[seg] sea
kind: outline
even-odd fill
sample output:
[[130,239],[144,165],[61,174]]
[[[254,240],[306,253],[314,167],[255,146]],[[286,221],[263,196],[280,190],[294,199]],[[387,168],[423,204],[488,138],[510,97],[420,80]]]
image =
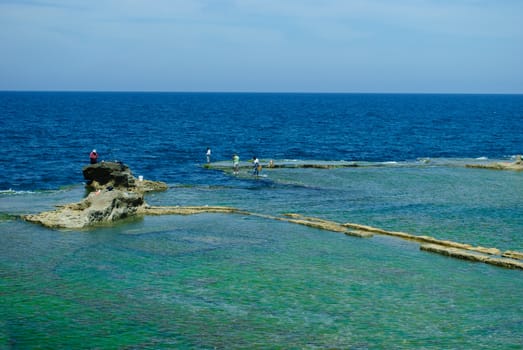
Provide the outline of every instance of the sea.
[[[0,349],[523,349],[523,271],[457,259],[420,250],[419,243],[381,235],[365,239],[269,218],[290,213],[344,223],[353,223],[474,245],[523,252],[523,172],[470,168],[465,165],[510,162],[523,152],[523,95],[413,94],[73,92],[4,92],[0,94]],[[218,214],[147,216],[81,230],[50,229],[21,220],[21,215],[53,210],[56,206],[80,201],[86,194],[82,172],[95,148],[101,161],[120,161],[128,165],[136,177],[168,183],[168,191],[147,194],[145,200],[150,205],[183,206],[227,206],[262,215]],[[263,167],[259,177],[252,175],[250,159],[258,157]],[[238,175],[232,173],[232,155],[239,154],[242,166]],[[314,164],[351,166],[315,168]],[[205,155],[208,146],[212,152],[209,164]],[[286,167],[268,168],[269,161]]]

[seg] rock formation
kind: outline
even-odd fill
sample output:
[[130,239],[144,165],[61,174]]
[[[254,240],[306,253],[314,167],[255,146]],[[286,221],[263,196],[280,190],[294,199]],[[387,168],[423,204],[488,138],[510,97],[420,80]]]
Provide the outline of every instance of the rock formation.
[[139,193],[144,193],[152,191],[163,191],[168,189],[167,185],[162,182],[143,180],[140,181],[134,177],[128,166],[120,162],[104,162],[96,164],[88,165],[83,168],[83,175],[86,182],[86,187],[90,190],[94,191],[108,189],[117,188]]
[[26,221],[38,223],[48,227],[55,228],[81,229],[92,225],[112,222],[139,214],[141,208],[145,207],[144,192],[167,190],[166,183],[145,180],[139,181],[133,176],[129,168],[125,164],[116,162],[104,162],[96,164],[89,165],[83,168],[83,174],[86,181],[86,188],[91,191],[86,198],[79,202],[58,207],[56,210],[23,216]]

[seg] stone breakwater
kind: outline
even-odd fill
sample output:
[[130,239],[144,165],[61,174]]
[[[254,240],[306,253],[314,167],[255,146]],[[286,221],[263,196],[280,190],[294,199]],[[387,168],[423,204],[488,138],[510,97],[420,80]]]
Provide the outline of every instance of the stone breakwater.
[[445,240],[440,240],[436,238],[428,236],[420,236],[398,231],[389,231],[369,226],[353,223],[339,223],[312,217],[307,217],[296,214],[285,214],[285,218],[277,217],[270,218],[308,226],[324,230],[343,233],[349,236],[354,236],[362,238],[367,238],[371,237],[375,234],[386,235],[410,241],[421,243],[420,249],[456,258],[485,263],[501,267],[519,269],[523,269],[523,252],[511,251],[502,252],[498,249],[471,245],[462,243]]
[[23,216],[24,220],[40,224],[52,228],[80,229],[99,224],[111,223],[125,218],[142,215],[191,215],[205,213],[235,214],[246,215],[287,222],[361,238],[369,238],[376,234],[390,236],[405,240],[419,243],[422,250],[440,254],[451,257],[490,264],[501,267],[523,269],[523,252],[513,251],[502,252],[496,248],[480,247],[462,243],[445,240],[441,240],[428,236],[419,236],[397,231],[389,231],[369,226],[352,223],[340,223],[313,217],[308,217],[293,213],[276,216],[254,213],[231,207],[219,206],[148,206],[144,199],[144,194],[151,191],[162,191],[168,188],[165,183],[144,180],[138,181],[132,174],[129,168],[125,164],[108,162],[88,166],[83,169],[84,178],[87,182],[86,187],[91,191],[88,196],[79,202],[62,206],[53,211]]

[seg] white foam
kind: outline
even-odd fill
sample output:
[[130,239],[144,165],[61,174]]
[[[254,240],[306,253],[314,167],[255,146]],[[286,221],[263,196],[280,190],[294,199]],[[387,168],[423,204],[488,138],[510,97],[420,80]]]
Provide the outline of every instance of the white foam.
[[20,194],[27,194],[36,193],[32,191],[17,191],[10,189],[6,190],[0,190],[0,194],[9,194],[13,195]]

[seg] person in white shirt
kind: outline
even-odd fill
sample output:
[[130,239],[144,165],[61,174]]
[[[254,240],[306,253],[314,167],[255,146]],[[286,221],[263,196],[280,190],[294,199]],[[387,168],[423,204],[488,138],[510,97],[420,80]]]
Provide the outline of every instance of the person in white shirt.
[[239,172],[239,165],[240,157],[236,154],[234,154],[232,160],[233,158],[233,172],[236,176]]
[[255,155],[253,158],[253,175],[258,176],[261,169],[261,166],[259,161],[257,157]]
[[207,164],[208,163],[210,163],[211,155],[211,150],[208,146],[206,153]]

